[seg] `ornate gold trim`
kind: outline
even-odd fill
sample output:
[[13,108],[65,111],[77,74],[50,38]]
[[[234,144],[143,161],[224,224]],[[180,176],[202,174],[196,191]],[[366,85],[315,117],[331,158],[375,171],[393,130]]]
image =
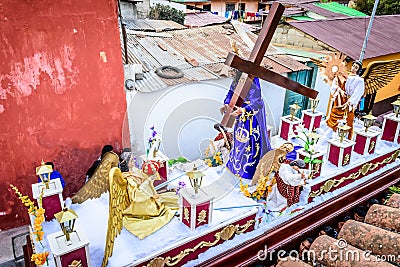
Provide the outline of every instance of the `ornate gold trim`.
[[343,161],[343,165],[347,165],[349,162],[350,158],[350,154],[346,154]]
[[198,215],[197,222],[198,220],[198,224],[205,222],[206,222],[205,217],[206,219],[206,214],[207,214],[206,210],[202,210]]
[[187,207],[184,207],[184,220],[186,220],[189,224],[189,211]]
[[165,262],[164,258],[160,257],[157,257],[150,261],[147,265],[147,267],[163,267],[165,266]]
[[370,144],[368,151],[369,153],[373,150],[375,145],[375,141],[372,141]]
[[313,198],[322,194],[325,192],[329,192],[332,188],[336,188],[337,187],[345,181],[348,180],[354,180],[358,179],[360,175],[366,176],[364,175],[368,173],[368,172],[374,170],[380,166],[380,165],[384,165],[393,161],[400,155],[400,150],[396,150],[393,154],[382,161],[381,162],[373,163],[367,163],[360,167],[357,172],[353,173],[346,177],[343,177],[337,180],[333,179],[331,179],[325,182],[324,185],[319,188],[319,190],[311,192],[309,195],[309,197]]
[[[229,225],[225,227],[214,235],[215,239],[213,242],[200,241],[197,245],[192,248],[187,248],[182,251],[177,255],[173,257],[169,256],[165,258],[159,257],[155,258],[148,263],[146,267],[164,267],[164,263],[167,266],[172,266],[176,265],[189,254],[195,252],[197,249],[205,247],[212,247],[218,244],[220,240],[226,241],[232,237],[236,234],[240,234],[244,232],[251,226],[255,223],[255,220],[248,220],[245,224],[240,226],[239,224],[233,225]],[[156,264],[163,264],[161,265],[154,265]]]

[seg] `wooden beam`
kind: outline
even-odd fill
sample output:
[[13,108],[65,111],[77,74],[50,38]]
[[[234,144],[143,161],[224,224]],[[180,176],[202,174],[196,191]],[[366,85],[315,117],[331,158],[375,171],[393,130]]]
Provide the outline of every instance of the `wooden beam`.
[[229,66],[237,69],[245,73],[252,73],[252,75],[259,78],[275,84],[284,88],[303,95],[310,98],[314,99],[318,96],[318,91],[303,85],[297,82],[287,78],[250,61],[245,60],[233,53],[229,53],[226,59],[225,64]]

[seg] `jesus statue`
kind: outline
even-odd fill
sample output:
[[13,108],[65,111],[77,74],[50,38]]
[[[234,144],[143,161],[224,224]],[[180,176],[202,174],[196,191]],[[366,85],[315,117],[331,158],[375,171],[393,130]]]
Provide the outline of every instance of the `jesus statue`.
[[[252,179],[259,161],[262,156],[271,149],[271,147],[268,136],[264,103],[262,98],[259,79],[254,77],[252,85],[241,107],[235,107],[235,111],[232,113],[236,118],[236,122],[234,127],[233,140],[233,145],[230,152],[229,159],[226,166],[233,174],[241,178],[248,179]],[[225,112],[234,92],[242,73],[238,70],[224,101],[225,105],[221,108],[221,112]]]

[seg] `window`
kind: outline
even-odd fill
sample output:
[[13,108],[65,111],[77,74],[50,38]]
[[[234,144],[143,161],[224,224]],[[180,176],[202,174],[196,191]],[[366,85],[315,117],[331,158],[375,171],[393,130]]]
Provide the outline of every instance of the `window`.
[[226,12],[233,11],[235,10],[235,3],[226,3]]
[[245,3],[239,3],[238,6],[238,10],[241,11],[245,11]]
[[206,4],[204,5],[203,6],[203,11],[209,11],[210,13],[211,9],[211,4]]
[[[309,70],[303,70],[295,72],[288,73],[287,77],[313,89],[315,82],[317,71],[317,67],[311,63],[305,65],[308,65],[313,69]],[[290,110],[289,105],[296,103],[302,108],[296,114],[297,117],[301,117],[301,110],[308,109],[308,98],[304,96],[289,90],[286,90],[285,100],[284,105],[283,116],[290,114]]]

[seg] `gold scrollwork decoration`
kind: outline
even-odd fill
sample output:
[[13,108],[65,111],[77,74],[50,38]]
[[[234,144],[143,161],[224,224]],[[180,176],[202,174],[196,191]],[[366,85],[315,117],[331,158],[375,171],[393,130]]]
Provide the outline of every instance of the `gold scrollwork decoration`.
[[198,224],[205,222],[207,221],[205,219],[207,214],[206,210],[202,210],[198,215],[197,222],[198,220]]
[[189,211],[187,207],[184,207],[184,220],[186,220],[189,224]]
[[343,161],[343,165],[347,165],[349,163],[350,159],[350,154],[346,154]]
[[375,145],[375,141],[372,141],[370,144],[368,151],[369,153],[374,149]]
[[309,194],[309,197],[312,198],[316,197],[324,193],[328,192],[333,188],[335,188],[339,186],[344,182],[347,180],[354,180],[358,179],[361,175],[365,176],[368,172],[373,171],[379,167],[380,166],[394,161],[400,154],[400,150],[396,150],[395,152],[388,157],[383,160],[384,161],[373,163],[367,163],[360,167],[357,172],[355,172],[346,177],[342,177],[339,179],[331,179],[325,182],[318,190],[314,191]]
[[221,239],[225,241],[229,239],[235,234],[236,228],[234,225],[230,225],[226,227],[220,232],[220,235]]
[[146,267],[164,267],[165,265],[165,259],[161,257],[157,257],[157,258],[152,259],[147,265]]
[[194,252],[198,249],[205,247],[211,247],[217,245],[220,240],[224,240],[225,241],[229,239],[236,234],[240,234],[246,231],[249,227],[255,223],[255,220],[248,220],[244,225],[240,226],[239,224],[235,225],[229,225],[225,227],[219,232],[214,235],[215,239],[213,242],[200,241],[197,245],[192,248],[187,248],[182,251],[177,255],[173,257],[168,256],[164,259],[165,258],[160,257],[153,259],[150,263],[145,266],[147,267],[163,267],[164,265],[149,265],[152,264],[161,263],[166,265],[167,266],[174,266],[176,265],[189,254]]

